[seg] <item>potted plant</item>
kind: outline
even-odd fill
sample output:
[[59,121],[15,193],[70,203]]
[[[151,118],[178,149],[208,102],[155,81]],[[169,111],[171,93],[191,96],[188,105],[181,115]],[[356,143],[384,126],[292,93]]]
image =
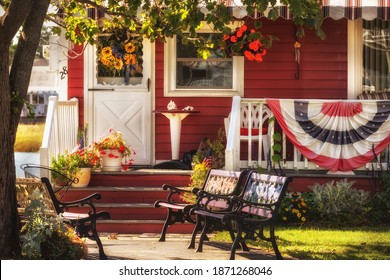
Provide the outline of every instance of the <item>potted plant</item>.
[[100,162],[100,158],[97,150],[93,147],[86,147],[75,151],[70,153],[65,149],[64,153],[52,158],[52,163],[51,167],[54,171],[51,175],[52,178],[57,185],[61,184],[64,180],[64,176],[70,179],[75,179],[71,186],[78,187],[86,187],[89,183],[91,176],[91,170],[99,166]]
[[93,145],[99,152],[101,159],[102,171],[121,171],[121,169],[127,170],[133,163],[132,155],[135,155],[135,151],[128,145],[126,143],[121,132],[110,128],[109,134]]

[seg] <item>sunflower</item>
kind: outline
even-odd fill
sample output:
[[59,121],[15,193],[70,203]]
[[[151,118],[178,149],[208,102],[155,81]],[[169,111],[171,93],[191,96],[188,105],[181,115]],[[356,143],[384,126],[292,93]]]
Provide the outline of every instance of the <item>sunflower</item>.
[[133,43],[129,42],[125,45],[125,51],[128,53],[132,53],[134,52],[136,47],[135,46]]

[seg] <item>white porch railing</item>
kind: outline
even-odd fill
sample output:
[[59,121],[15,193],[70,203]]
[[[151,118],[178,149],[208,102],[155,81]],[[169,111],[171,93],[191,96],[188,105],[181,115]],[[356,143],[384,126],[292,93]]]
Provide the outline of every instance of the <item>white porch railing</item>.
[[74,98],[68,101],[58,101],[58,97],[52,95],[49,100],[44,133],[42,143],[40,150],[40,165],[50,166],[52,157],[57,155],[67,150],[71,151],[75,147],[77,139],[77,133],[79,125],[78,116],[78,100]]
[[[228,122],[225,120],[227,140],[225,155],[225,169],[238,171],[243,168],[252,168],[261,167],[265,169],[270,168],[270,158],[272,158],[273,152],[272,148],[274,144],[274,127],[276,121],[271,111],[265,104],[265,99],[256,99],[242,98],[235,96],[233,98],[231,111]],[[317,165],[311,162],[298,151],[285,136],[284,132],[281,132],[281,142],[282,150],[280,154],[282,158],[281,166],[283,169],[298,170],[325,170]],[[387,169],[390,158],[389,147],[379,156],[377,162],[365,164],[367,165],[358,170],[377,169]],[[242,145],[247,145],[247,151],[241,151]],[[242,128],[247,130],[247,135],[242,135]],[[267,131],[262,133],[262,127],[268,127]],[[244,159],[240,157],[246,152],[246,156]],[[293,152],[292,156],[287,152]],[[256,133],[252,132],[254,128]]]

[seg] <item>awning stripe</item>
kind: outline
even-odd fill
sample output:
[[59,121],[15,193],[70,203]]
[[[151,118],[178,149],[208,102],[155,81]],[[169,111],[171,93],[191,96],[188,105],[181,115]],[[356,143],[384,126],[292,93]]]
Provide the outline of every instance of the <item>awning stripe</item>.
[[[342,18],[346,18],[352,20],[362,18],[366,20],[373,20],[375,19],[390,20],[390,0],[323,0],[323,14],[326,19],[328,17],[337,20]],[[230,8],[231,14],[237,18],[244,18],[247,14],[246,10],[240,0],[220,0],[225,1],[226,5]],[[291,20],[292,16],[287,6],[280,5],[277,7],[279,11],[279,17]],[[264,14],[256,12],[250,17],[257,18],[265,16]]]

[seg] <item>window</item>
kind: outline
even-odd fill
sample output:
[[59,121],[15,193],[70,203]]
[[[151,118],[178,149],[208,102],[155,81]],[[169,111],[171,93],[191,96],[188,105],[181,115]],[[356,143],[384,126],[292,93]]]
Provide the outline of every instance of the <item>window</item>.
[[[165,47],[165,58],[166,64],[164,73],[165,75],[165,96],[224,96],[243,95],[244,61],[244,57],[232,57],[228,58],[224,57],[222,51],[216,46],[212,52],[212,54],[207,60],[197,57],[196,49],[191,44],[183,45],[180,37],[176,37],[172,39],[169,39]],[[201,36],[205,36],[211,39],[218,39],[222,35],[209,32],[203,32]]]
[[386,21],[377,20],[369,21],[363,20],[363,93],[381,93],[390,91],[390,78],[389,73],[390,67],[390,23]]

